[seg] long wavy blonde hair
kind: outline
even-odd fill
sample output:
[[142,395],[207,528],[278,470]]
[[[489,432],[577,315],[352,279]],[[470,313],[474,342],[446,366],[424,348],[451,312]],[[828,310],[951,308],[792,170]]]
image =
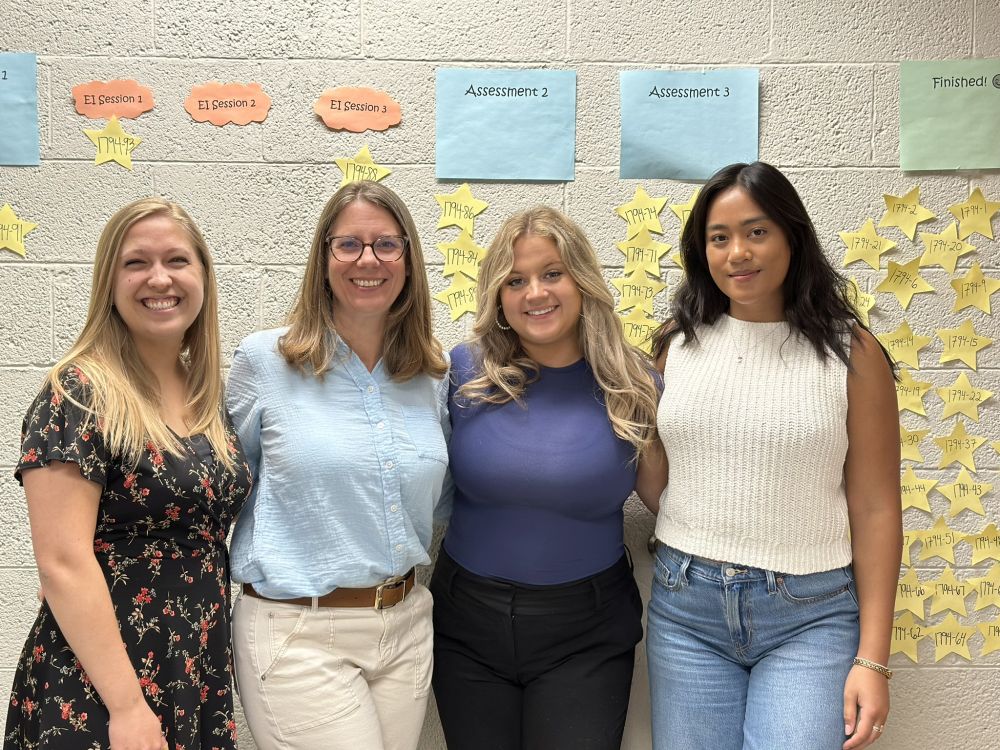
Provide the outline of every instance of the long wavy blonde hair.
[[515,331],[500,329],[500,290],[512,269],[514,244],[526,234],[551,239],[558,248],[562,261],[582,295],[582,313],[578,331],[580,347],[604,396],[608,417],[616,435],[635,446],[637,456],[656,438],[655,425],[658,396],[650,360],[625,340],[620,318],[614,311],[613,298],[603,278],[595,252],[581,229],[560,211],[544,206],[538,206],[514,215],[503,224],[490,246],[480,269],[477,286],[477,312],[473,328],[472,342],[481,374],[460,387],[458,396],[472,401],[499,404],[520,400],[528,384],[538,376],[540,366],[527,355]]
[[[203,268],[204,298],[201,310],[184,335],[180,357],[186,376],[186,415],[190,434],[204,434],[226,467],[232,469],[231,447],[226,438],[223,414],[221,360],[216,279],[209,249],[197,225],[181,206],[158,197],[150,197],[128,204],[113,215],[99,237],[94,264],[91,294],[86,320],[76,342],[50,371],[46,380],[55,391],[87,410],[102,432],[103,440],[111,452],[122,454],[128,462],[137,463],[150,441],[158,450],[181,456],[185,450],[161,416],[158,380],[139,356],[131,335],[113,303],[114,293],[122,246],[128,231],[141,220],[160,215],[169,217],[186,232]],[[90,404],[82,404],[63,388],[61,377],[67,368],[77,368],[89,383],[91,394]]]
[[354,201],[362,201],[389,211],[409,241],[405,252],[407,274],[403,288],[389,310],[382,351],[383,365],[394,380],[404,381],[422,373],[441,378],[447,371],[442,349],[431,330],[431,299],[420,241],[414,222],[404,203],[393,191],[377,182],[359,181],[342,186],[324,206],[314,234],[304,276],[295,302],[286,322],[290,328],[279,341],[278,349],[290,366],[302,372],[310,372],[320,379],[331,368],[336,344],[336,303],[327,278],[329,253],[327,235],[341,212]]

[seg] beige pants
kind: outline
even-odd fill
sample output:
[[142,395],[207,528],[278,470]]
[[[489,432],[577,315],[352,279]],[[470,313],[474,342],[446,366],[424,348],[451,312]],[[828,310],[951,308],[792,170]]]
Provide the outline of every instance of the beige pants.
[[404,601],[389,609],[353,608],[316,608],[286,604],[241,594],[234,607],[233,634],[236,676],[239,694],[253,738],[259,750],[417,750],[430,686],[432,667],[432,598],[425,586],[417,585]]

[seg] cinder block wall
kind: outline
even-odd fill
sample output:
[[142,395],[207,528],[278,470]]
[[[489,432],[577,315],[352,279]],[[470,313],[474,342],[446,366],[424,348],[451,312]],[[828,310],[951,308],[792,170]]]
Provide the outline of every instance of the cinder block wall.
[[[12,478],[21,417],[45,371],[75,337],[85,312],[91,263],[99,230],[114,210],[130,200],[156,192],[183,203],[202,225],[219,267],[222,324],[227,357],[244,334],[279,323],[295,292],[319,208],[340,182],[333,158],[351,156],[367,142],[377,162],[394,170],[385,182],[407,199],[433,263],[440,262],[431,245],[454,234],[435,230],[439,210],[432,194],[454,189],[434,180],[434,71],[438,66],[467,65],[570,68],[578,71],[576,181],[563,184],[473,184],[473,193],[491,205],[477,222],[476,239],[485,244],[510,212],[541,201],[563,209],[584,225],[612,277],[619,275],[624,224],[612,213],[640,183],[618,179],[618,71],[646,67],[758,66],[761,70],[760,157],[784,168],[803,194],[828,252],[838,265],[844,253],[836,232],[857,229],[866,217],[881,218],[884,193],[900,194],[919,182],[923,202],[941,217],[977,185],[994,201],[1000,196],[1000,174],[904,174],[898,169],[898,61],[906,59],[1000,57],[1000,5],[994,0],[925,0],[884,4],[849,0],[716,3],[709,0],[497,0],[493,2],[418,0],[263,0],[210,4],[173,0],[1,1],[5,46],[39,53],[38,83],[42,160],[40,168],[0,168],[0,200],[40,227],[28,237],[26,260],[0,251],[0,653],[0,701],[6,706],[15,661],[36,610],[36,583],[23,494]],[[999,748],[1000,651],[980,658],[977,635],[971,663],[950,655],[936,664],[930,641],[922,642],[918,665],[894,657],[893,710],[881,748]],[[132,173],[111,164],[97,167],[82,128],[95,125],[74,113],[70,89],[79,82],[134,77],[154,91],[157,108],[123,125],[143,139]],[[329,131],[312,112],[312,102],[325,87],[360,84],[386,90],[402,104],[403,123],[385,133],[354,134]],[[259,81],[274,100],[266,123],[242,127],[193,123],[182,107],[191,86],[208,81]],[[954,315],[947,273],[934,268],[924,274],[938,293],[918,296],[906,316],[921,335],[971,317],[978,332],[1000,339],[997,320],[972,309]],[[985,447],[977,452],[978,477],[999,487],[985,502],[987,519],[965,512],[950,524],[969,533],[1000,521],[1000,460]],[[653,520],[634,503],[627,506],[627,532],[644,590],[651,568],[643,549]],[[641,653],[626,748],[649,747],[644,657]],[[953,382],[960,368],[937,364],[942,344],[936,339],[921,355],[921,376],[938,386]],[[1000,393],[1000,340],[982,355],[975,385]],[[892,331],[904,315],[893,297],[880,294],[872,326]],[[903,424],[948,434],[938,398],[928,395],[928,420],[905,414]],[[468,318],[452,323],[445,308],[436,308],[437,335],[449,347],[465,336]],[[918,473],[949,484],[958,471],[937,469],[939,453],[928,437]],[[652,180],[641,183],[651,193],[684,203],[694,185]],[[975,237],[979,260],[988,276],[1000,271],[999,244]],[[989,562],[972,567],[968,545],[959,545],[955,568],[960,579],[982,574]],[[973,432],[998,440],[997,405],[991,401]],[[444,748],[433,710],[424,729],[423,750]],[[895,257],[909,259],[923,250],[893,230],[883,231],[900,245]],[[907,528],[930,528],[933,517],[909,509]],[[922,581],[939,575],[938,559],[916,563]],[[851,267],[869,292],[883,275]],[[676,246],[678,222],[665,210],[666,240]],[[999,610],[991,606],[962,622],[996,619]],[[947,514],[947,500],[933,492],[934,517]],[[446,286],[437,266],[428,270],[435,292]],[[664,278],[673,287],[678,271],[665,262]],[[948,223],[941,218],[920,228],[940,232]],[[240,748],[254,747],[244,726]],[[976,255],[958,263],[963,273]]]

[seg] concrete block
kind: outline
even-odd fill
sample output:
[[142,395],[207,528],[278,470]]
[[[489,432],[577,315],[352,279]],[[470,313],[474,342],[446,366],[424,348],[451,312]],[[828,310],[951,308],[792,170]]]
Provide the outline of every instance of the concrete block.
[[967,56],[972,49],[973,19],[973,0],[958,0],[948,3],[936,3],[925,0],[917,3],[884,4],[868,0],[841,0],[814,6],[786,0],[774,4],[771,43],[771,59],[796,62],[809,61],[866,62],[896,61],[903,59],[943,59]]
[[577,74],[576,160],[578,170],[582,167],[598,169],[617,168],[620,160],[620,96],[619,73],[626,67],[617,65],[578,65]]
[[[341,173],[334,163],[335,158],[352,157],[367,143],[376,163],[390,166],[402,163],[433,163],[435,131],[435,64],[426,62],[320,60],[316,61],[267,61],[261,64],[261,83],[276,102],[263,125],[263,157],[266,161],[322,164],[331,166],[339,181]],[[385,131],[369,131],[357,134],[346,131],[329,129],[313,109],[315,101],[327,89],[343,86],[369,87],[384,91],[401,104],[402,123]]]
[[92,266],[61,265],[53,267],[50,273],[54,316],[51,359],[55,361],[62,357],[76,340],[85,323],[92,285]]
[[8,365],[24,365],[29,364],[44,365],[50,361],[52,346],[51,332],[53,324],[51,294],[49,288],[48,273],[42,268],[28,264],[18,265],[9,264],[0,266],[0,329],[4,334],[0,339],[0,363]]
[[527,7],[516,0],[499,0],[487,7],[473,0],[422,2],[409,0],[403,3],[376,2],[366,4],[364,10],[364,55],[373,58],[433,60],[545,61],[562,59],[566,52],[566,3],[561,0],[540,0]]
[[[91,163],[58,163],[46,162],[35,168],[0,168],[0,184],[4,185],[2,201],[10,203],[21,218],[38,224],[38,228],[28,235],[25,242],[28,262],[66,261],[71,262],[92,262],[100,232],[112,214],[129,202],[153,194],[152,173],[147,165],[135,164],[131,173],[115,164],[95,165]],[[1,252],[0,264],[25,262],[11,253]]]
[[0,557],[7,566],[31,567],[35,565],[28,519],[27,504],[23,490],[13,475],[13,469],[6,469],[0,473],[0,512],[5,520],[0,530]]
[[270,1],[257,4],[220,4],[198,5],[178,0],[165,0],[155,6],[154,27],[157,53],[171,57],[286,58],[323,56],[335,58],[356,56],[360,53],[361,7],[359,0],[336,0],[319,6],[308,0]]
[[[260,124],[218,126],[205,122],[194,122],[183,106],[193,86],[212,81],[245,83],[257,80],[260,67],[257,63],[246,61],[209,60],[205,61],[128,59],[124,61],[104,58],[61,58],[51,62],[52,88],[52,129],[51,143],[44,153],[45,158],[72,158],[93,161],[96,150],[82,129],[102,129],[107,121],[86,119],[75,112],[71,88],[83,82],[119,78],[133,78],[153,92],[155,107],[134,119],[122,119],[121,126],[127,132],[144,140],[132,153],[133,165],[157,161],[208,161],[241,162],[262,160],[262,129]],[[272,99],[272,111],[283,103],[265,88]],[[110,162],[101,169],[122,169]]]
[[898,65],[876,65],[873,69],[873,106],[872,161],[873,165],[898,168],[900,164],[899,73]]
[[973,40],[973,53],[968,57],[985,58],[993,58],[1000,57],[1000,39],[995,32],[1000,26],[1000,4],[993,2],[975,2],[974,6],[975,10]]
[[761,72],[760,133],[760,159],[784,166],[858,166],[870,163],[872,123],[871,111],[872,91],[872,71],[866,67],[852,66],[796,66],[765,67]]
[[5,9],[6,38],[20,49],[33,51],[41,55],[125,55],[148,54],[154,51],[151,21],[151,4],[143,0],[109,0],[100,4],[82,0],[69,0],[64,3],[11,3]]
[[228,366],[231,360],[231,356],[240,340],[258,327],[260,319],[260,298],[259,294],[262,271],[253,267],[227,266],[217,269],[217,279],[219,291],[219,320],[223,363]]
[[286,317],[291,310],[299,290],[305,267],[304,262],[299,265],[264,269],[260,280],[261,329],[268,329],[283,325]]
[[635,3],[624,0],[581,0],[569,6],[569,59],[593,60],[671,64],[708,63],[713,65],[732,64],[749,65],[768,57],[770,17],[769,6],[744,0],[726,6],[724,11],[710,0],[702,0],[666,5],[650,0]]

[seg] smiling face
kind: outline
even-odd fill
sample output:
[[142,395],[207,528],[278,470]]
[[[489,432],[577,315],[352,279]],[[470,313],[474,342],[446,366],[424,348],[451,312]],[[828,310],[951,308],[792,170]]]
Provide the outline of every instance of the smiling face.
[[513,243],[513,267],[501,287],[500,302],[504,317],[518,337],[524,350],[533,360],[545,366],[558,367],[574,363],[583,356],[579,341],[579,327],[582,305],[582,294],[563,263],[558,247],[549,237],[526,234]]
[[[342,324],[370,322],[384,323],[391,307],[404,287],[407,273],[406,252],[395,261],[381,261],[375,256],[372,248],[366,246],[356,261],[340,261],[331,251],[327,250],[327,280],[334,298],[334,317]],[[380,237],[391,235],[400,236],[405,234],[390,212],[383,208],[358,199],[347,205],[339,214],[328,231],[326,236],[352,236],[370,244]]]
[[783,286],[791,260],[791,249],[783,231],[758,205],[742,187],[735,186],[719,194],[709,208],[706,224],[706,258],[711,277],[717,286],[730,300],[729,313],[733,318],[758,322],[783,320],[785,316]]
[[114,306],[133,339],[139,346],[174,347],[181,348],[185,333],[198,317],[204,301],[205,287],[205,270],[189,234],[173,218],[158,213],[136,222],[124,235],[117,261],[113,297]]

